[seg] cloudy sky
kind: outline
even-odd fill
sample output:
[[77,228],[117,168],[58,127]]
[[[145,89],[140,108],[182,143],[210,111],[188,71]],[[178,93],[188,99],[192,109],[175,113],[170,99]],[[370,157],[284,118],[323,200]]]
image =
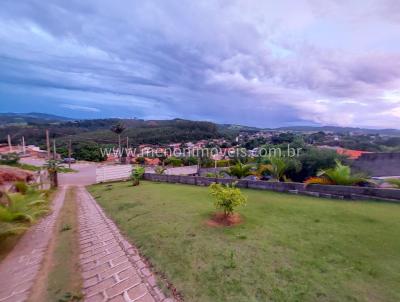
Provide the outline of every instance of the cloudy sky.
[[148,119],[183,118],[269,127],[289,125],[328,125],[400,128],[400,1],[396,0],[258,0],[189,1],[79,0],[58,1],[28,0],[2,0],[0,12],[0,112],[44,112],[80,118],[87,117],[136,117]]

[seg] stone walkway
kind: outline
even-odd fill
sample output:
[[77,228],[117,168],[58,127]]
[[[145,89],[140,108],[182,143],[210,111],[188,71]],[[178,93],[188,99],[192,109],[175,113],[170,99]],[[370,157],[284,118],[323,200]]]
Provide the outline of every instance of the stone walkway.
[[51,237],[53,233],[53,229],[57,218],[64,201],[66,188],[62,187],[57,194],[52,205],[52,213],[44,218],[25,233],[11,252],[0,264],[0,302],[13,302],[26,301],[29,296],[30,291],[38,274]]
[[156,279],[138,253],[137,249],[125,240],[114,223],[106,217],[103,211],[84,187],[79,187],[77,194],[79,209],[80,241],[81,253],[80,257],[83,280],[83,291],[85,295],[85,301],[92,302],[97,301],[130,302],[161,302],[174,301],[165,297],[156,284]]

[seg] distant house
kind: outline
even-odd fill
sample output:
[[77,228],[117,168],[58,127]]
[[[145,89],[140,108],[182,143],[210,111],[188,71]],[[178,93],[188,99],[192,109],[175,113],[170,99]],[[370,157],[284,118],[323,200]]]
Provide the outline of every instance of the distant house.
[[159,158],[145,158],[145,164],[147,165],[154,166],[159,165],[161,161],[160,160]]
[[17,152],[17,147],[13,147],[13,145],[10,150],[10,147],[6,144],[2,145],[0,145],[0,154],[4,154],[13,153]]
[[[28,145],[26,148],[26,152],[32,156],[34,157],[41,158],[47,158],[48,154],[46,150],[43,150],[38,147],[34,145]],[[57,153],[57,158],[61,158],[60,157]]]
[[[3,144],[5,145],[0,145],[0,154],[16,153],[17,154],[21,157],[26,156],[32,156],[38,158],[47,158],[48,154],[46,150],[44,150],[40,149],[40,147],[33,145],[29,145],[25,147],[25,153],[22,146],[21,145],[15,146],[11,146],[11,148],[7,145]],[[60,154],[56,154],[56,158],[60,158]],[[52,152],[51,155],[52,157]]]
[[364,154],[371,153],[373,152],[371,152],[358,150],[354,150],[342,148],[337,148],[336,151],[338,154],[346,156],[350,158],[351,159],[357,159]]

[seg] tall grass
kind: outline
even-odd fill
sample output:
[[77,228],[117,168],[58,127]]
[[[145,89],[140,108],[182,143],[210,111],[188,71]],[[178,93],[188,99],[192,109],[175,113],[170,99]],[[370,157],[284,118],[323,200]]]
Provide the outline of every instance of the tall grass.
[[17,235],[23,232],[33,223],[38,219],[49,212],[49,204],[48,200],[49,194],[46,192],[36,190],[30,186],[24,193],[14,193],[8,194],[9,200],[9,205],[0,205],[0,243],[9,236]]

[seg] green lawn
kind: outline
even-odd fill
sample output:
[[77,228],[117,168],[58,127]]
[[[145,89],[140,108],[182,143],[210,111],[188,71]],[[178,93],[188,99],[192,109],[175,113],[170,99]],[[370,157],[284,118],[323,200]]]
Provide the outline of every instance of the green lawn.
[[246,302],[257,301],[400,301],[400,205],[374,202],[352,202],[338,201],[255,190],[243,190],[248,197],[248,205],[238,210],[244,218],[244,224],[235,227],[211,228],[204,223],[214,211],[213,204],[208,188],[142,181],[139,186],[133,187],[127,182],[91,186],[89,190],[105,210],[117,223],[122,230],[140,249],[143,255],[149,258],[156,270],[163,272],[167,278],[183,295],[186,301],[242,301]]

